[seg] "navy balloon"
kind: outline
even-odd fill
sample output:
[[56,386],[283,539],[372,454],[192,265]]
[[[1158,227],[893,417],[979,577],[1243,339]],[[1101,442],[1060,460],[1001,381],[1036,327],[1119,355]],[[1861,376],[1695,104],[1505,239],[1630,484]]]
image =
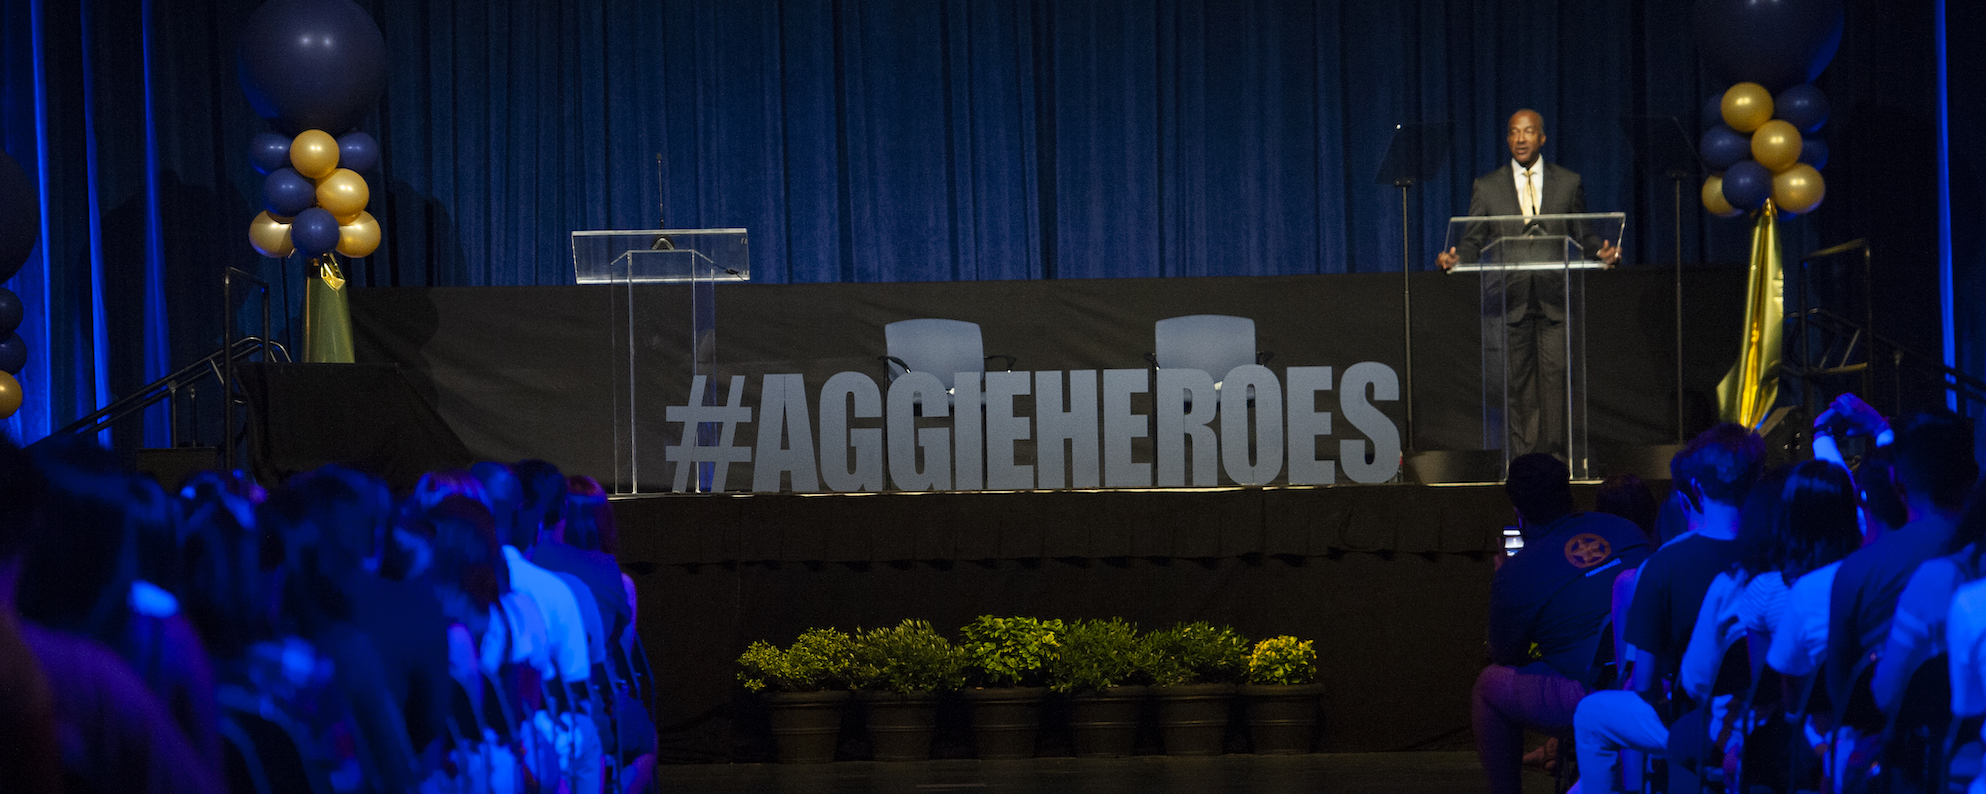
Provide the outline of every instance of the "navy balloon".
[[328,211],[318,207],[312,207],[297,214],[291,223],[291,239],[297,250],[308,256],[318,256],[332,251],[339,242],[339,226],[335,217]]
[[1733,165],[1724,172],[1722,182],[1722,191],[1725,198],[1733,207],[1746,210],[1757,209],[1772,195],[1772,173],[1764,166],[1753,160],[1746,160]]
[[1694,12],[1695,36],[1706,63],[1730,82],[1755,81],[1776,92],[1814,79],[1826,66],[1840,46],[1845,20],[1843,0],[1697,0]]
[[252,166],[260,173],[266,174],[290,164],[289,153],[292,138],[266,132],[255,135],[251,140],[249,151],[249,159]]
[[0,282],[11,279],[25,262],[37,243],[41,218],[39,196],[18,164],[4,152],[0,152]]
[[1816,169],[1823,169],[1827,163],[1829,151],[1826,142],[1818,137],[1803,138],[1802,150],[1798,161],[1810,165]]
[[318,128],[334,134],[357,127],[377,101],[385,83],[386,47],[380,31],[366,11],[348,0],[272,0],[255,9],[242,29],[238,59],[241,82],[250,104],[259,115],[276,123],[279,129],[292,134]]
[[1804,134],[1818,131],[1828,120],[1830,109],[1826,96],[1812,83],[1802,83],[1779,93],[1774,99],[1774,115],[1792,124]]
[[1749,137],[1735,131],[1727,126],[1720,124],[1705,132],[1700,141],[1700,150],[1703,161],[1714,171],[1722,171],[1741,161],[1748,159],[1751,155],[1751,143]]
[[24,340],[17,334],[10,334],[4,341],[0,341],[0,370],[12,375],[17,375],[25,366],[27,359],[27,347]]
[[294,216],[316,204],[316,188],[313,182],[289,168],[278,168],[267,175],[264,184],[265,207],[274,215],[286,217]]
[[369,171],[379,163],[379,147],[377,141],[370,135],[361,131],[355,131],[337,137],[340,151],[338,163],[339,167],[362,173]]
[[11,333],[19,328],[24,319],[24,308],[18,296],[10,290],[0,288],[0,334]]
[[1707,99],[1701,109],[1700,126],[1709,127],[1723,124],[1721,106],[1723,93],[1719,92]]

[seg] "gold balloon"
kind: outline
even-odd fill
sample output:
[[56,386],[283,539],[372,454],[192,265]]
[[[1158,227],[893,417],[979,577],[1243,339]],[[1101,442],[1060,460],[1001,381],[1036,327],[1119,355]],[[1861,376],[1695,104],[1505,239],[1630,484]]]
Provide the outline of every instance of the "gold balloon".
[[318,205],[337,218],[353,217],[365,208],[369,200],[369,188],[363,177],[351,170],[339,168],[318,181],[316,187],[316,200]]
[[19,381],[12,375],[0,370],[0,419],[11,417],[21,407],[24,396]]
[[1824,179],[1818,170],[1807,164],[1799,163],[1773,177],[1772,199],[1781,211],[1796,214],[1804,214],[1810,212],[1821,204],[1825,194]]
[[1772,118],[1774,109],[1772,95],[1763,86],[1749,81],[1733,85],[1723,96],[1720,107],[1723,121],[1733,129],[1740,132],[1753,132]]
[[1742,210],[1733,207],[1725,198],[1722,192],[1722,174],[1713,174],[1707,178],[1701,191],[1701,199],[1705,208],[1715,216],[1728,218],[1742,214]]
[[1783,172],[1797,163],[1802,150],[1803,141],[1797,128],[1788,121],[1775,119],[1762,124],[1753,134],[1751,140],[1751,150],[1754,160],[1776,174]]
[[335,138],[322,130],[308,130],[294,137],[290,149],[290,160],[295,170],[303,176],[314,179],[323,178],[338,167],[339,146]]
[[258,214],[249,227],[249,240],[252,246],[264,256],[280,259],[287,257],[294,250],[289,223],[278,220],[265,211]]
[[356,221],[340,226],[338,243],[336,249],[338,253],[355,258],[368,256],[376,250],[381,240],[381,230],[375,219],[367,212],[361,211]]

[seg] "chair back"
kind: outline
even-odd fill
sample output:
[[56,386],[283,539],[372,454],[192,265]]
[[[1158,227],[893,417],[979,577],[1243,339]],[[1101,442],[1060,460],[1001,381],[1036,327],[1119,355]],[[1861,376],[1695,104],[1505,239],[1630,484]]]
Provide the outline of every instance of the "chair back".
[[1255,322],[1249,318],[1224,315],[1201,314],[1163,319],[1155,323],[1154,363],[1161,369],[1197,369],[1207,372],[1218,385],[1235,368],[1257,362]]
[[925,318],[888,323],[884,328],[886,346],[890,358],[889,377],[892,382],[907,370],[932,373],[948,389],[952,389],[955,372],[984,372],[985,356],[981,327],[977,323],[947,319]]
[[233,726],[232,735],[223,733],[231,745],[239,743],[252,758],[244,756],[244,766],[250,778],[267,786],[269,791],[303,794],[329,794],[331,788],[325,760],[313,756],[308,731],[279,710],[262,703],[260,698],[234,687],[223,687],[217,693],[224,719]]

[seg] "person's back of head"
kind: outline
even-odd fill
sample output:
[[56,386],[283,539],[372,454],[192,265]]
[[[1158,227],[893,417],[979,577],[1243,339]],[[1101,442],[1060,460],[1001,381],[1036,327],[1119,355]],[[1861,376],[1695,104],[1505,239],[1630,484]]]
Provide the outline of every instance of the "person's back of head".
[[186,511],[183,555],[187,577],[182,600],[185,614],[216,659],[238,659],[253,642],[268,638],[268,627],[260,601],[262,591],[259,538],[253,522],[253,510],[246,500],[225,491],[202,491],[183,505]]
[[1896,472],[1887,450],[1878,450],[1876,454],[1863,457],[1855,469],[1854,478],[1857,487],[1858,501],[1868,520],[1864,541],[1865,545],[1884,533],[1901,527],[1909,521],[1909,510],[1898,491]]
[[1974,431],[1970,421],[1946,412],[1920,414],[1911,417],[1896,434],[1893,457],[1898,482],[1903,488],[1906,500],[1952,512],[1959,510],[1979,474],[1979,467],[1974,455]]
[[1723,423],[1698,434],[1670,461],[1673,484],[1694,502],[1698,511],[1705,507],[1699,500],[1717,503],[1733,508],[1740,506],[1762,473],[1764,454],[1763,439],[1736,423]]
[[1573,511],[1568,469],[1565,464],[1549,454],[1541,453],[1528,453],[1511,461],[1505,484],[1506,494],[1526,525],[1526,534],[1531,535],[1551,523]]
[[518,462],[511,468],[520,482],[523,495],[523,506],[520,513],[522,521],[532,523],[536,531],[549,531],[565,520],[564,511],[569,491],[567,478],[555,465],[543,460],[532,459]]
[[[40,525],[40,513],[46,490],[46,482],[29,455],[0,433],[0,565],[17,558],[26,547]],[[0,591],[0,602],[10,601],[13,594]]]
[[420,517],[432,539],[433,556],[432,581],[447,610],[459,620],[473,615],[464,612],[464,604],[456,601],[457,597],[465,598],[467,607],[484,613],[509,587],[508,564],[501,550],[502,544],[495,531],[494,521],[480,503],[458,495],[447,498]]
[[[483,486],[488,508],[500,538],[521,549],[528,548],[535,539],[537,528],[535,519],[528,515],[526,495],[520,479],[509,465],[491,461],[482,461],[473,465],[470,471]],[[527,531],[533,537],[527,541],[524,537]]]
[[1780,491],[1783,508],[1777,521],[1776,532],[1780,539],[1777,568],[1788,584],[1811,571],[1843,558],[1861,546],[1861,533],[1858,520],[1856,490],[1852,477],[1840,467],[1825,461],[1809,460],[1794,467]]
[[126,473],[115,456],[89,440],[74,436],[45,439],[30,452],[47,483],[42,513],[43,529],[36,531],[26,549],[16,595],[21,616],[43,625],[104,640],[114,637],[127,614],[131,587],[137,576],[136,523],[176,509],[157,495],[156,483]]
[[1781,520],[1785,511],[1785,486],[1793,471],[1792,467],[1781,466],[1765,472],[1753,487],[1740,508],[1737,536],[1739,547],[1739,567],[1747,577],[1778,569],[1783,553],[1783,540],[1780,535]]
[[604,490],[593,478],[582,475],[574,475],[567,479],[568,491],[564,513],[564,539],[566,543],[580,549],[614,555],[618,554],[618,535],[610,505]]
[[1610,514],[1621,517],[1635,524],[1652,542],[1657,540],[1655,525],[1658,514],[1658,505],[1650,489],[1638,476],[1631,474],[1618,474],[1606,478],[1598,487],[1595,497],[1595,512]]

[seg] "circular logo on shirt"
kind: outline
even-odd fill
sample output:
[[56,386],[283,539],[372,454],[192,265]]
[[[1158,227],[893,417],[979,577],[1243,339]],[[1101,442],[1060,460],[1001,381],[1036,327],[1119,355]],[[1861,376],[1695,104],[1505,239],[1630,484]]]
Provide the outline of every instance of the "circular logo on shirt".
[[1605,561],[1611,554],[1611,546],[1602,536],[1585,533],[1574,536],[1565,544],[1564,553],[1566,560],[1575,567],[1584,569],[1597,565]]

